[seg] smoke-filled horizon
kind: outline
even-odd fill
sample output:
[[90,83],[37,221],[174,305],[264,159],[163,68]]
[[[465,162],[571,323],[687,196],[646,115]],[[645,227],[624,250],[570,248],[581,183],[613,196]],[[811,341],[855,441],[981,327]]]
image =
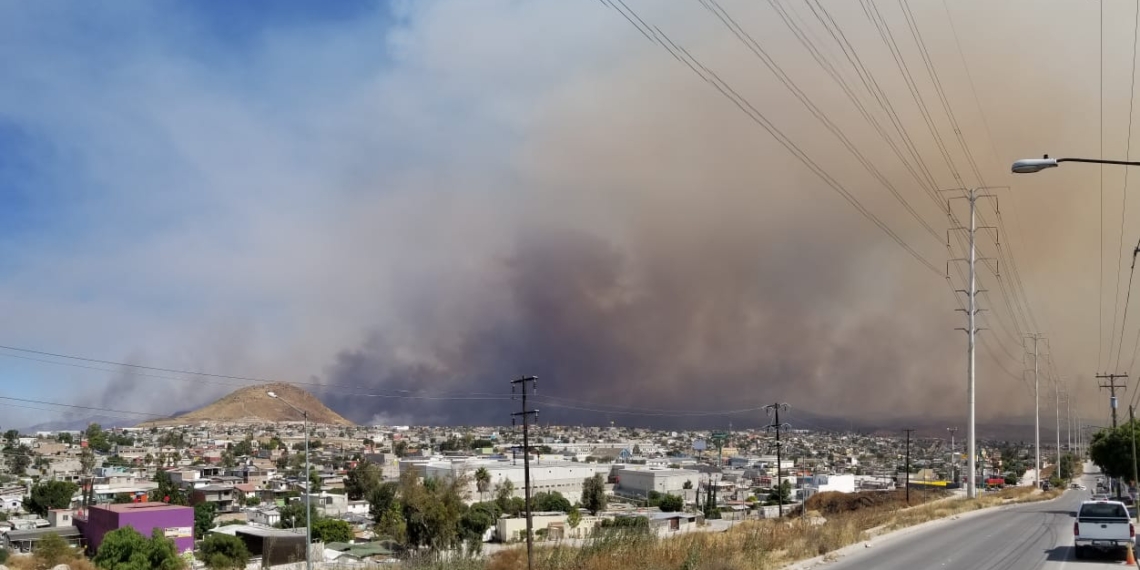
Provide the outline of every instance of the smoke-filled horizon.
[[[0,94],[1,183],[11,211],[0,217],[0,310],[12,326],[0,344],[155,366],[324,384],[313,392],[354,422],[402,424],[505,424],[518,402],[468,398],[509,392],[512,377],[538,375],[541,422],[672,426],[757,425],[767,420],[756,407],[776,401],[829,417],[890,421],[901,418],[966,419],[966,344],[961,262],[965,204],[951,187],[993,185],[980,207],[980,266],[977,407],[984,421],[1029,417],[1034,407],[1022,333],[1043,332],[1042,397],[1052,421],[1053,377],[1061,375],[1077,410],[1096,424],[1109,409],[1092,375],[1131,368],[1140,312],[1123,315],[1138,208],[1124,202],[1124,171],[1094,167],[1073,165],[1031,176],[1009,176],[1011,160],[1039,154],[1097,156],[1101,149],[1098,10],[984,2],[912,3],[913,15],[885,3],[872,11],[837,4],[821,15],[798,3],[628,3],[638,17],[602,3],[437,2],[349,3],[333,14],[292,7],[275,14],[215,14],[208,7],[163,12],[144,2],[65,14],[44,6],[0,5],[0,28],[15,48],[0,58],[22,89]],[[165,414],[207,403],[233,387],[181,375],[81,369],[16,358],[1,350],[4,394]],[[1127,154],[1132,12],[1119,13],[1105,25],[1104,154],[1113,159]],[[834,181],[830,186],[754,120],[769,122]],[[1,424],[38,422],[43,413],[5,407]],[[966,155],[928,69],[934,70],[970,155]]]

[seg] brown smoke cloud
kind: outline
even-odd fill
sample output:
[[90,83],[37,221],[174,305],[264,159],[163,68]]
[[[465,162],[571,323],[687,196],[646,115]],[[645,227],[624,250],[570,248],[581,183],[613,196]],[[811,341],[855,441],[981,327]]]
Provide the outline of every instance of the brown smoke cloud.
[[[542,376],[544,393],[622,407],[652,407],[682,410],[735,409],[777,401],[828,415],[868,418],[962,417],[965,406],[965,338],[953,328],[964,326],[943,279],[928,273],[710,87],[653,46],[635,46],[616,55],[610,67],[569,77],[527,126],[523,148],[514,155],[510,214],[494,222],[516,228],[506,249],[491,252],[476,265],[489,282],[463,275],[457,318],[440,317],[414,341],[431,358],[395,367],[397,348],[380,329],[361,347],[341,353],[328,375],[335,382],[411,390],[504,392],[507,380],[522,373]],[[867,205],[940,267],[947,255],[760,66],[725,30],[671,22],[702,60],[735,83],[766,112]],[[804,86],[940,232],[949,226],[872,131],[785,36],[763,39]],[[1069,250],[1067,216],[1081,201],[1063,194],[1044,198],[1048,211],[995,189],[1004,202],[1003,220],[1012,225],[1011,209],[1021,209],[1018,232],[1034,242],[1017,243],[1021,271],[1036,313],[1059,318],[1040,301],[1047,297],[1041,250]],[[1020,349],[990,316],[989,348],[979,348],[979,411],[984,419],[1029,411],[1026,386],[1003,371],[1021,372]],[[1035,76],[1058,101],[1024,103],[988,90],[983,101],[994,133],[1017,132],[1023,153],[1034,154],[1053,125],[1034,126],[1023,118],[1073,99],[1053,77]],[[381,412],[452,423],[499,421],[506,407],[427,402],[410,409],[404,401]],[[988,149],[973,101],[959,83],[950,93],[990,184],[1008,184],[1007,169]],[[761,423],[760,414],[693,419],[598,413],[553,407],[550,422],[605,418],[637,423]],[[910,109],[907,94],[885,54],[866,50],[899,108]],[[964,80],[949,38],[933,32],[944,82]],[[907,124],[927,160],[938,166],[936,147],[915,112]],[[952,153],[956,147],[941,112],[935,114]],[[993,78],[983,64],[974,79],[984,87]],[[983,274],[993,291],[988,301],[1001,299],[993,274]],[[938,110],[934,90],[925,91],[929,106]],[[920,12],[929,28],[937,12]],[[966,162],[959,151],[954,158],[965,174]],[[997,221],[992,207],[982,204],[992,223]],[[377,403],[361,402],[361,417]],[[1015,182],[1054,184],[1042,178]],[[992,240],[983,246],[995,256]],[[1016,105],[1018,116],[1003,113]]]
[[[742,409],[782,400],[801,410],[880,423],[930,417],[961,425],[965,408],[965,323],[940,271],[947,259],[964,255],[957,241],[946,250],[941,196],[932,200],[765,3],[724,1],[724,5],[934,230],[929,234],[701,3],[628,3],[719,74],[939,271],[929,272],[730,102],[606,6],[590,2],[540,4],[503,2],[475,7],[463,2],[411,3],[387,30],[384,68],[371,68],[379,24],[367,21],[335,30],[281,32],[229,75],[156,54],[118,67],[73,64],[74,69],[108,69],[107,89],[66,84],[51,93],[89,93],[114,119],[71,133],[107,187],[133,189],[105,200],[129,210],[106,215],[113,231],[168,208],[200,213],[149,239],[87,239],[97,252],[33,251],[1,310],[29,326],[28,342],[94,355],[117,349],[140,362],[325,383],[321,396],[351,419],[397,423],[505,423],[511,401],[458,398],[510,393],[507,381],[521,374],[540,375],[542,422],[742,426],[767,421],[757,412],[692,416],[685,412]],[[1118,256],[1126,280],[1140,207],[1130,206],[1120,235],[1122,172],[1106,170],[1102,206],[1098,168],[1067,167],[1025,178],[1007,174],[1011,160],[1041,154],[1093,156],[1100,152],[1098,11],[1058,2],[969,2],[950,4],[971,76],[967,77],[941,3],[910,3],[961,130],[984,177],[1001,204],[983,203],[984,223],[1001,225],[1001,247],[1015,253],[1028,301],[1084,416],[1096,418],[1108,411],[1089,375],[1113,367],[1109,353]],[[888,50],[857,3],[827,6],[885,92],[941,188],[976,184],[897,4],[879,3],[962,178],[952,176]],[[992,269],[985,269],[977,400],[980,417],[999,422],[1032,414],[1019,337]],[[1132,31],[1127,18],[1109,14],[1105,34],[1105,155],[1124,155]],[[225,385],[181,385],[176,409],[151,378],[125,377],[89,388],[105,403],[175,412],[228,391]],[[784,2],[884,126],[888,121],[836,44],[801,2]],[[109,274],[127,276],[111,302],[77,304],[42,283],[103,284]],[[1140,317],[1139,308],[1128,317],[1120,366],[1127,366]],[[173,140],[178,161],[136,155],[137,147],[162,149]],[[232,79],[245,75],[274,89],[246,93]],[[998,265],[1007,289],[1016,289],[1013,267]],[[989,233],[981,241],[984,257],[998,255]],[[65,333],[50,328],[56,320],[84,324]],[[114,339],[112,349],[73,338]],[[1101,227],[1106,255],[1100,285]],[[964,287],[952,264],[951,288]]]

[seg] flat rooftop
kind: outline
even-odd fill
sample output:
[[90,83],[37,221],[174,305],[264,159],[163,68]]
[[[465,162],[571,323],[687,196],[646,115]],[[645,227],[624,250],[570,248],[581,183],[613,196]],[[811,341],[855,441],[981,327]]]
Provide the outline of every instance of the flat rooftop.
[[103,509],[118,513],[144,512],[167,511],[172,511],[188,509],[192,509],[192,507],[169,504],[161,502],[143,502],[139,503],[128,503],[91,506],[92,509]]

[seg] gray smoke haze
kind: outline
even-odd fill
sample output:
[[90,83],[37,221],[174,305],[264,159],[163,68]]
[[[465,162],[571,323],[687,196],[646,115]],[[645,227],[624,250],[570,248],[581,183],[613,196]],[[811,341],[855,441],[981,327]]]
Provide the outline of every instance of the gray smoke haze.
[[[80,71],[71,77],[9,59],[28,90],[0,96],[0,115],[34,140],[58,140],[86,166],[73,176],[102,200],[67,206],[65,218],[80,220],[65,239],[21,234],[2,243],[15,262],[0,284],[0,310],[25,327],[9,343],[181,368],[325,384],[316,393],[352,420],[390,423],[505,424],[512,401],[449,398],[509,393],[508,380],[526,373],[540,376],[542,422],[744,426],[766,421],[758,412],[733,416],[625,415],[631,407],[692,411],[748,408],[776,401],[827,415],[882,420],[931,416],[960,422],[965,404],[965,326],[943,278],[923,268],[723,97],[606,7],[592,2],[514,3],[399,2],[390,14],[269,31],[238,49],[201,32],[184,39],[171,16],[134,4],[128,14],[151,29],[91,52],[50,44],[44,35],[18,27],[42,16],[26,8],[5,8],[24,59]],[[1096,169],[1064,168],[1032,177],[1008,177],[1010,160],[1044,153],[1094,156],[1097,151],[1096,13],[1085,26],[1034,4],[969,2],[951,6],[987,122],[983,125],[940,3],[913,3],[920,27],[967,141],[989,185],[1017,184],[999,191],[1005,248],[1015,252],[1032,308],[1087,416],[1107,410],[1089,377],[1112,327],[1097,317],[1100,218]],[[701,4],[631,2],[631,6],[719,73],[934,266],[963,253],[927,233]],[[950,223],[765,3],[723,3],[940,234]],[[51,368],[13,373],[79,390],[106,407],[174,413],[232,390],[235,381],[176,381],[130,374],[106,377]],[[978,406],[983,419],[1031,413],[1032,399],[1018,378],[1023,362],[996,279],[985,270],[987,343],[979,349]],[[961,185],[950,174],[876,30],[856,6],[835,6],[833,13],[890,96],[941,188]],[[975,184],[898,10],[882,6],[964,179]],[[1106,57],[1106,153],[1123,153],[1128,53]],[[1113,315],[1122,180],[1115,171],[1105,173],[1105,320]],[[843,55],[818,24],[813,33],[838,65]],[[1109,46],[1124,45],[1124,25],[1109,25]],[[1127,362],[1139,314],[1133,314],[1122,353]],[[73,30],[83,25],[55,16],[51,30]],[[1125,223],[1125,251],[1139,226],[1131,214]],[[361,398],[359,392],[416,398]]]

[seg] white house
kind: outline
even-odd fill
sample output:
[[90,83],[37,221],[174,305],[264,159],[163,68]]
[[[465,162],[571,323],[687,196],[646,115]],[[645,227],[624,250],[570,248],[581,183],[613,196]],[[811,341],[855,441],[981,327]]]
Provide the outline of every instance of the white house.
[[[300,494],[297,501],[304,505],[307,498],[320,514],[327,516],[335,516],[344,514],[348,512],[348,498],[344,495],[323,492],[313,494],[310,496],[304,493]],[[363,513],[367,515],[367,510]]]
[[275,526],[281,519],[279,511],[274,507],[269,507],[265,508],[257,508],[246,510],[248,516],[249,522],[256,524],[268,526]]

